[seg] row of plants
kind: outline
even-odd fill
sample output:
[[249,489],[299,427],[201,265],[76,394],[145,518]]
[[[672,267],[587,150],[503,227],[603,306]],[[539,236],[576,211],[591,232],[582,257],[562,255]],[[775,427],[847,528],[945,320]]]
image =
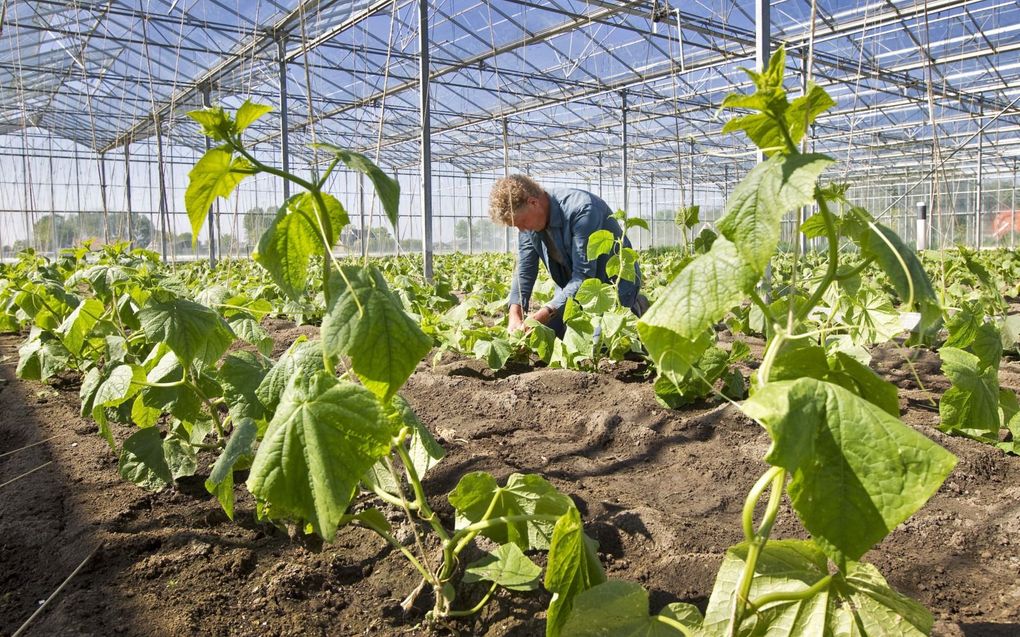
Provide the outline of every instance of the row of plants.
[[[250,176],[264,172],[291,181],[299,192],[284,203],[258,243],[253,262],[231,261],[213,270],[201,263],[167,269],[151,252],[116,246],[67,250],[54,262],[26,252],[0,279],[0,327],[11,332],[30,326],[17,366],[19,377],[44,381],[69,368],[81,376],[82,414],[96,420],[126,479],[155,490],[207,467],[206,487],[233,517],[236,472],[244,472],[260,518],[330,540],[344,526],[364,526],[390,544],[422,578],[406,606],[424,589],[431,597],[430,621],[477,613],[498,589],[536,589],[543,572],[526,553],[549,550],[543,585],[551,594],[547,635],[669,634],[928,634],[932,618],[924,608],[895,592],[861,556],[933,495],[956,463],[951,454],[899,421],[898,390],[869,369],[867,348],[910,329],[910,342],[932,345],[948,334],[939,352],[952,386],[939,404],[943,429],[1016,451],[1009,436],[1020,420],[1016,395],[998,386],[997,373],[1004,349],[1015,349],[1020,326],[1007,314],[1015,256],[959,252],[918,257],[894,233],[848,199],[848,186],[819,180],[834,160],[797,150],[808,125],[833,102],[817,85],[790,102],[783,87],[784,52],[779,50],[763,73],[750,73],[756,93],[730,96],[723,106],[747,111],[723,129],[745,133],[768,157],[738,184],[715,231],[703,231],[682,249],[638,255],[607,233],[592,235],[588,256],[612,253],[616,280],[632,278],[639,260],[653,307],[639,320],[618,304],[615,285],[588,280],[564,311],[568,334],[560,341],[542,326],[509,336],[502,315],[507,291],[491,275],[513,267],[507,255],[448,256],[433,282],[419,277],[415,258],[365,262],[337,261],[331,252],[348,220],[345,208],[322,187],[339,164],[367,174],[393,224],[397,220],[398,185],[363,155],[320,144],[330,163],[307,179],[259,162],[243,140],[244,129],[270,109],[247,101],[233,116],[215,107],[191,114],[217,144],[192,169],[185,202],[197,237],[212,203]],[[469,353],[498,368],[519,357],[568,368],[597,369],[601,361],[643,355],[653,366],[658,399],[674,408],[707,395],[734,402],[772,436],[767,469],[748,494],[742,522],[745,541],[727,551],[705,614],[684,603],[649,616],[647,593],[634,583],[607,580],[573,501],[541,476],[514,474],[501,486],[491,474],[469,473],[447,497],[457,516],[443,521],[423,479],[445,453],[398,392],[420,361],[432,351]],[[782,217],[806,205],[817,209],[801,229],[828,241],[826,254],[777,254]],[[321,323],[320,339],[295,341],[277,360],[263,320],[268,314]],[[763,361],[751,379],[735,368],[750,352],[739,337],[723,348],[717,337],[721,329],[766,339]],[[784,493],[812,540],[775,540],[770,537]],[[499,545],[479,561],[463,565],[461,557],[480,535]],[[380,507],[394,507],[405,515],[411,540],[400,541]],[[697,224],[697,209],[684,209],[677,220],[690,230]],[[758,287],[770,262],[774,270],[768,294]],[[538,303],[554,292],[548,283],[535,289]],[[641,224],[617,213],[625,230]],[[461,585],[484,581],[480,595]]]

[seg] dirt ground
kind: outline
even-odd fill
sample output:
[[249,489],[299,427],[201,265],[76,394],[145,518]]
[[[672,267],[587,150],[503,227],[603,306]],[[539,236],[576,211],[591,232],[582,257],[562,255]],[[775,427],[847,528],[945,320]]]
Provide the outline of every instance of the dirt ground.
[[[316,547],[254,520],[252,501],[239,486],[236,521],[230,522],[196,476],[158,494],[150,494],[119,478],[116,459],[89,421],[78,418],[77,384],[69,380],[49,386],[15,380],[18,337],[0,337],[0,454],[40,441],[46,442],[0,458],[0,635],[11,635],[88,555],[80,571],[41,613],[25,634],[34,636],[181,635],[425,635],[420,610],[404,615],[398,604],[418,583],[405,561],[368,532],[344,528],[332,544]],[[653,611],[673,600],[705,605],[725,548],[740,539],[739,515],[746,492],[763,470],[768,436],[734,407],[709,402],[672,412],[657,405],[641,364],[630,362],[601,374],[523,367],[494,374],[475,360],[447,357],[433,367],[422,363],[403,393],[450,454],[427,479],[438,513],[449,521],[453,512],[444,497],[465,471],[487,470],[501,480],[513,472],[539,472],[576,500],[610,577],[639,581],[652,592]],[[933,353],[888,347],[876,351],[874,367],[900,386],[905,421],[958,455],[959,466],[928,505],[868,554],[895,588],[925,604],[936,615],[938,636],[1020,636],[1020,460],[987,446],[940,434],[933,400],[948,387]],[[459,622],[440,634],[533,636],[543,634],[547,593],[498,594],[479,617]],[[784,509],[772,537],[801,537],[799,522]],[[1000,376],[1004,386],[1020,391],[1020,363],[1005,362]],[[275,325],[278,350],[309,329]],[[919,386],[906,361],[909,357],[925,388]]]

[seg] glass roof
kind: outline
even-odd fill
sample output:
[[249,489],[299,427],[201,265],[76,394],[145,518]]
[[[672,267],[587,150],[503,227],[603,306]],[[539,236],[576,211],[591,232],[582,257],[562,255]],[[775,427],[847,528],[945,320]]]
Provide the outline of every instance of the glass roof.
[[[419,3],[406,0],[72,0],[38,0],[8,5],[0,41],[0,134],[34,126],[102,153],[153,136],[157,119],[169,143],[201,149],[205,141],[184,113],[201,105],[207,90],[211,101],[234,107],[248,97],[281,108],[281,61],[285,64],[290,149],[307,160],[312,136],[369,153],[390,169],[414,170],[419,161]],[[700,166],[751,163],[755,154],[741,136],[722,136],[719,104],[728,92],[749,87],[741,68],[754,65],[755,3],[728,0],[428,0],[433,161],[470,173],[503,169],[505,124],[507,148],[536,174],[621,169],[622,123],[626,106],[629,163],[633,176],[670,178],[692,153]],[[774,0],[771,4],[772,46],[788,46],[789,90],[798,92],[809,49],[813,61],[807,75],[828,90],[838,105],[818,121],[813,134],[817,150],[861,157],[869,167],[913,164],[936,143],[962,165],[974,161],[975,135],[984,126],[985,154],[1011,164],[1020,154],[1020,4],[1013,0],[825,0]],[[280,116],[264,117],[251,132],[266,153],[280,148]]]

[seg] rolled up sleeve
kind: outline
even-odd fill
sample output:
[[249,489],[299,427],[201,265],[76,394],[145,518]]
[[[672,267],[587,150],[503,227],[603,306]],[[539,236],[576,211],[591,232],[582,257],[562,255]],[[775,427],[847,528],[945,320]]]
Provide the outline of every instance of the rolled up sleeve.
[[508,301],[509,305],[520,305],[525,311],[529,310],[530,300],[537,278],[539,261],[540,257],[537,249],[533,243],[524,233],[520,233],[518,239],[518,257],[512,278],[510,292]]

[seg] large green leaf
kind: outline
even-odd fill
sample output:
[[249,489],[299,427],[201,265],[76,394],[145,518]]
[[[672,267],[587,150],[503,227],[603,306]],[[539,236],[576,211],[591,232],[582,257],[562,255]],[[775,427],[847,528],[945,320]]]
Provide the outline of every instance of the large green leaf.
[[385,212],[392,226],[396,228],[399,207],[400,193],[400,187],[399,182],[389,176],[365,155],[325,143],[320,143],[316,146],[332,153],[350,169],[359,172],[368,176],[376,190]]
[[271,106],[252,102],[247,98],[238,109],[235,116],[235,123],[234,130],[238,133],[242,132],[253,123],[264,115],[272,111],[273,107]]
[[296,376],[291,379],[255,457],[247,484],[250,491],[267,505],[266,510],[272,518],[288,518],[305,521],[325,540],[331,539],[357,488],[358,482],[367,469],[390,450],[392,431],[374,396],[360,386],[340,382],[332,375],[320,370],[310,377]]
[[215,495],[229,518],[232,520],[234,511],[233,476],[234,468],[242,458],[253,455],[255,446],[258,427],[251,418],[241,418],[237,422],[223,451],[214,464],[209,477],[204,484],[210,494]]
[[943,372],[953,384],[943,395],[939,403],[940,420],[939,429],[949,432],[954,431],[973,437],[997,441],[1000,428],[998,366],[983,366],[978,356],[957,348],[944,347],[939,350]]
[[584,533],[583,526],[579,513],[575,507],[571,507],[557,522],[553,532],[544,584],[546,589],[553,594],[547,614],[546,637],[558,637],[569,616],[577,595],[607,580],[596,552],[596,543]]
[[678,602],[667,605],[659,615],[650,616],[649,611],[649,597],[647,592],[639,583],[611,580],[580,593],[576,598],[572,609],[561,633],[565,637],[680,637],[686,634],[678,626],[682,626],[692,631],[699,629],[702,623],[701,614],[694,605]]
[[876,263],[889,278],[901,300],[909,307],[919,312],[921,316],[918,324],[914,331],[921,337],[927,337],[938,329],[942,321],[942,313],[929,277],[913,250],[903,242],[894,231],[865,217],[861,210],[854,213],[863,218],[862,222],[867,223],[867,230],[863,232],[858,242],[863,256],[874,258]]
[[392,397],[408,378],[424,355],[431,349],[432,340],[423,333],[417,322],[405,312],[398,297],[389,290],[381,272],[376,267],[341,266],[341,270],[332,272],[329,282],[330,295],[321,330],[325,350],[334,355],[344,354],[350,357],[352,368],[364,385],[385,401]]
[[587,241],[586,254],[588,260],[594,260],[603,255],[611,252],[615,243],[616,239],[612,232],[604,229],[601,229],[596,231],[589,236]]
[[894,417],[899,417],[899,396],[896,386],[882,378],[868,366],[864,365],[845,352],[836,352],[828,359],[832,371],[824,378],[849,390],[879,407]]
[[112,369],[98,388],[93,399],[93,406],[110,407],[122,404],[141,390],[146,379],[145,371],[138,365],[121,364]]
[[541,568],[524,555],[523,551],[515,544],[510,543],[502,545],[494,551],[465,567],[464,583],[471,583],[481,581],[490,581],[510,590],[523,591],[533,590],[537,588],[541,577]]
[[[511,473],[505,487],[499,487],[496,481],[490,474],[483,472],[473,472],[463,476],[448,498],[457,513],[457,527],[462,528],[472,523],[499,517],[529,515],[562,515],[574,506],[571,499],[557,490],[553,485],[539,475]],[[550,548],[550,539],[554,532],[554,522],[546,520],[522,520],[484,529],[481,533],[500,544],[512,542],[524,550]]]
[[955,457],[877,406],[839,386],[810,378],[766,384],[741,406],[744,412],[764,425],[774,441],[765,459],[771,464],[785,468],[792,477],[788,490],[793,506],[807,529],[823,549],[836,560],[841,554],[855,560],[922,506],[935,492],[955,465]]
[[235,421],[246,417],[257,421],[266,418],[265,409],[256,392],[268,373],[268,368],[260,358],[250,352],[241,350],[227,354],[219,370],[219,378],[223,391],[224,398]]
[[234,340],[234,335],[223,319],[212,309],[189,300],[161,295],[162,299],[155,297],[138,313],[142,328],[150,341],[164,341],[185,365],[195,364],[201,367],[214,363],[220,358]]
[[[412,431],[408,445],[408,453],[417,476],[422,478],[445,457],[445,449],[436,441],[431,432],[420,420],[405,399],[398,394],[390,401],[393,408],[388,417],[396,431],[406,426]],[[381,458],[366,474],[362,479],[371,486],[375,486],[395,496],[399,496],[399,487],[385,460]]]
[[[827,584],[821,581],[830,574],[825,555],[811,541],[793,540],[771,540],[758,556],[748,601],[755,602],[767,595],[802,594],[810,586],[822,586],[815,594],[801,599],[779,599],[761,604],[757,612],[750,615],[735,634],[745,637],[764,635],[771,637],[813,637],[821,635],[845,636],[920,637],[929,633],[933,622],[931,615],[920,605],[893,591],[871,565],[849,561],[846,573],[834,573]],[[706,610],[703,635],[727,634],[735,600],[736,589],[746,565],[748,545],[744,543],[728,549],[721,567]]]
[[688,264],[667,286],[638,323],[639,334],[658,369],[678,369],[681,376],[685,369],[696,362],[710,342],[704,338],[705,331],[719,320],[733,307],[740,303],[759,278],[755,270],[742,259],[732,243],[722,238],[716,240],[709,252],[699,256]]
[[282,395],[291,379],[296,376],[310,377],[314,372],[323,370],[322,341],[307,341],[306,337],[302,336],[297,339],[268,372],[256,390],[256,396],[265,408],[267,414],[272,415],[276,410]]
[[253,165],[244,157],[234,157],[232,151],[225,147],[217,147],[208,150],[189,172],[189,180],[185,195],[185,206],[190,221],[192,233],[192,246],[196,244],[200,232],[208,215],[210,208],[217,197],[229,197],[243,179],[249,175]]
[[68,351],[77,356],[81,355],[86,338],[99,321],[105,310],[103,303],[97,298],[89,298],[83,300],[65,319],[57,331]]
[[303,193],[290,198],[280,209],[270,226],[261,237],[253,255],[254,260],[264,267],[284,293],[292,299],[300,301],[309,282],[309,273],[313,258],[324,255],[324,239],[316,218],[314,206],[302,205],[310,195]]
[[816,182],[822,171],[834,161],[830,157],[818,154],[781,155],[777,154],[756,166],[736,187],[727,201],[727,213],[718,223],[719,231],[735,245],[738,252],[760,275],[778,246],[781,220],[785,213],[813,202]]
[[165,456],[163,441],[157,428],[151,427],[137,431],[125,440],[119,458],[119,472],[122,477],[146,489],[157,491],[165,487],[174,480]]
[[70,354],[61,342],[47,332],[39,332],[38,328],[33,328],[29,338],[19,349],[19,361],[16,370],[17,377],[24,380],[33,380],[46,381],[54,375],[67,369],[69,362]]
[[241,316],[230,319],[228,324],[236,336],[242,340],[254,346],[264,356],[268,356],[272,351],[274,345],[274,341],[266,329],[261,326],[256,320],[248,316]]

